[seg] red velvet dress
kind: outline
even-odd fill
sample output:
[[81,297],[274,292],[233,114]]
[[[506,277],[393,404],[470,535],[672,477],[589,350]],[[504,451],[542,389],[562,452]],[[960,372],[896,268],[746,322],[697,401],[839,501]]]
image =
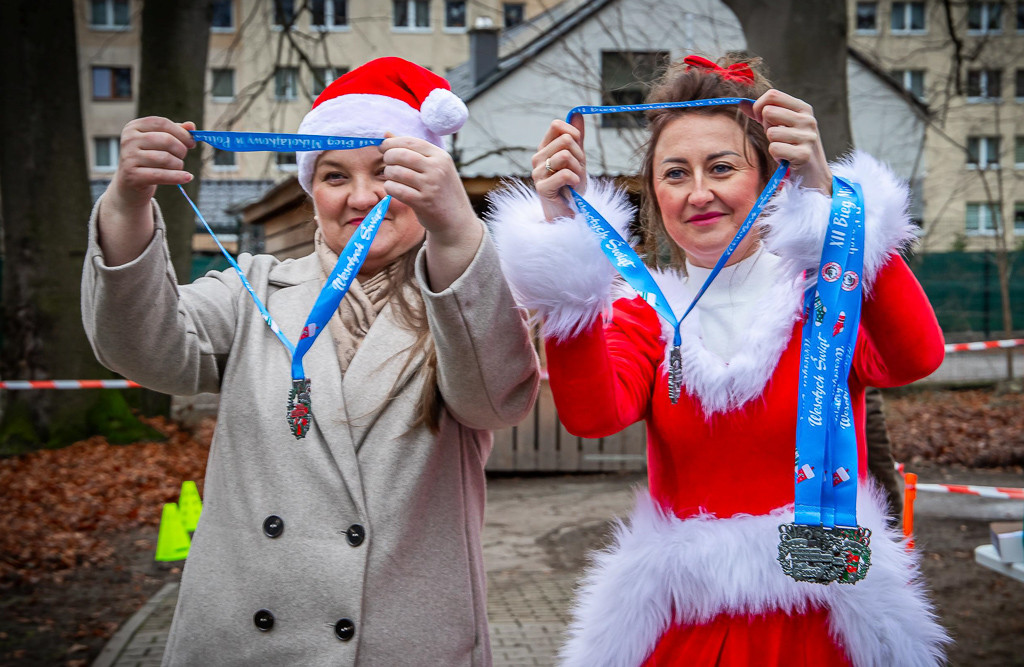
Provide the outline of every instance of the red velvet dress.
[[[652,308],[639,297],[615,301],[612,320],[603,326],[599,321],[580,335],[559,343],[549,339],[546,344],[550,381],[560,419],[571,433],[592,438],[609,436],[642,419],[647,425],[648,480],[651,497],[667,513],[681,519],[711,515],[720,519],[743,515],[765,515],[794,502],[794,460],[801,335],[798,321],[759,396],[732,410],[706,415],[700,397],[685,391],[676,406],[669,402],[666,377],[662,369],[665,350],[662,324]],[[730,614],[724,601],[722,612],[699,623],[673,623],[649,649],[646,665],[849,665],[842,639],[828,623],[826,610],[812,604],[798,612],[769,610],[758,614]],[[924,292],[903,260],[895,256],[879,271],[870,294],[866,296],[849,384],[857,430],[860,478],[866,475],[864,436],[864,387],[890,387],[906,384],[934,372],[944,354],[942,334]],[[708,577],[730,577],[729,572],[711,572]]]

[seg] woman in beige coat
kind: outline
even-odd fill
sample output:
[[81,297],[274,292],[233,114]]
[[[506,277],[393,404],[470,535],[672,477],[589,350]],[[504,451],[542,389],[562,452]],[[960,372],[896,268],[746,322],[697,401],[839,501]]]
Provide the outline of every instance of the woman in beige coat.
[[369,210],[388,193],[393,200],[360,274],[303,364],[312,386],[312,418],[306,438],[295,439],[284,416],[292,361],[233,272],[212,273],[190,285],[177,286],[168,256],[163,223],[152,195],[157,184],[186,183],[182,159],[194,143],[190,125],[153,117],[131,121],[124,130],[119,170],[93,212],[82,292],[85,325],[99,359],[108,367],[151,388],[169,393],[221,392],[220,410],[206,475],[204,507],[184,572],[164,665],[490,665],[481,540],[485,490],[484,465],[492,444],[490,430],[514,424],[528,413],[537,394],[539,367],[526,325],[505,284],[491,240],[473,211],[438,134],[453,131],[427,102],[398,100],[380,77],[395,79],[394,89],[410,88],[403,79],[434,79],[450,95],[443,80],[403,60],[369,62],[373,91],[366,93],[363,67],[329,85],[304,120],[299,133],[388,138],[378,147],[299,154],[299,179],[313,199],[317,222],[316,251],[298,261],[243,255],[238,262],[275,322],[294,342],[334,263]]

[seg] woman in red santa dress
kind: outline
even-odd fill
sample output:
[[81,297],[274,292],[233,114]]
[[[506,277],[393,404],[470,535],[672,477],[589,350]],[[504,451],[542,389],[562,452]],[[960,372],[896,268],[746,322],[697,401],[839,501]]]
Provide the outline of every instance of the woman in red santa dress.
[[[571,433],[593,438],[611,435],[639,420],[646,421],[649,492],[641,493],[630,519],[618,526],[612,546],[597,554],[581,586],[562,660],[565,665],[621,667],[679,665],[929,665],[941,663],[947,636],[937,623],[923,589],[915,558],[885,524],[883,496],[867,483],[863,427],[864,388],[903,385],[932,373],[943,359],[943,338],[929,302],[898,251],[914,239],[906,188],[888,168],[862,152],[828,165],[810,105],[774,89],[745,61],[722,66],[690,56],[667,71],[647,100],[656,103],[730,97],[757,98],[753,107],[722,106],[648,111],[649,137],[642,164],[642,246],[654,276],[677,316],[681,315],[737,231],[779,161],[790,161],[790,175],[759,224],[744,240],[682,326],[682,396],[676,405],[669,400],[665,362],[673,331],[643,298],[618,280],[595,235],[563,197],[566,186],[576,187],[624,237],[633,212],[624,193],[586,176],[582,123],[553,122],[532,161],[536,192],[521,185],[495,194],[491,220],[507,277],[523,305],[536,310],[543,323],[551,384],[560,418]],[[805,583],[787,577],[778,563],[779,525],[793,522],[795,439],[805,275],[816,275],[830,210],[832,174],[862,184],[865,199],[864,298],[860,329],[849,379],[859,452],[858,521],[872,532],[870,570],[857,585]]]

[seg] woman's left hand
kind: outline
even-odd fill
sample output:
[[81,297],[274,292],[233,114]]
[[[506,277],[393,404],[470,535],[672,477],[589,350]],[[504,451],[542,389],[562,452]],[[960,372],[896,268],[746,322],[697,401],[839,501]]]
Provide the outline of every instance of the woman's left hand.
[[418,220],[428,233],[426,248],[426,267],[431,289],[439,292],[450,286],[469,266],[479,247],[484,233],[483,225],[475,214],[451,156],[444,150],[425,140],[411,137],[397,137],[388,132],[380,147],[384,162],[385,192],[410,207],[416,214]]
[[456,242],[468,232],[473,231],[480,226],[451,157],[446,151],[425,140],[412,137],[397,137],[388,133],[380,147],[385,165],[384,175],[387,180],[384,187],[386,193],[394,197],[414,210],[422,226],[439,242]]
[[752,117],[763,125],[770,143],[769,152],[777,161],[788,160],[792,174],[800,176],[804,187],[815,188],[831,196],[832,175],[826,158],[812,107],[805,102],[776,89],[771,89],[763,94],[752,107]]

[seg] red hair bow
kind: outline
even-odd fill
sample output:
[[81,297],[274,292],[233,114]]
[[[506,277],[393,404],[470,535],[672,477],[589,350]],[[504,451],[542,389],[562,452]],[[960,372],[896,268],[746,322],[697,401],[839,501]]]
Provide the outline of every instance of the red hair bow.
[[736,63],[724,68],[713,62],[700,56],[691,55],[684,58],[684,63],[691,67],[699,68],[709,70],[716,73],[724,79],[734,81],[748,85],[754,85],[754,73],[748,64],[744,63]]

